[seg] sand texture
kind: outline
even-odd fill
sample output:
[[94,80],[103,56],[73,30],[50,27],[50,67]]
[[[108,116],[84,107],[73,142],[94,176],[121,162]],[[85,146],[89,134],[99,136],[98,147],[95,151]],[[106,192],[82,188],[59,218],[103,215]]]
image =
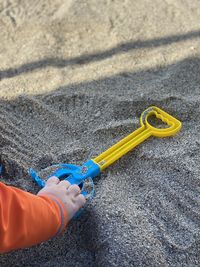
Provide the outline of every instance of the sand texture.
[[139,127],[139,118],[142,111],[151,105],[157,105],[182,121],[183,125],[182,129],[176,136],[163,139],[151,138],[118,161],[95,179],[96,196],[93,202],[89,204],[80,219],[71,223],[67,231],[62,237],[31,248],[0,256],[0,267],[28,266],[55,267],[59,266],[101,267],[158,266],[189,267],[200,266],[200,80],[200,2],[196,0],[177,0],[153,1],[143,0],[103,1],[87,0],[83,1],[61,0],[32,1],[22,0],[0,0],[0,161],[6,166],[6,173],[1,180],[36,194],[38,189],[27,174],[27,168],[32,167],[39,171],[52,164],[61,162],[79,164],[97,155],[120,139]]

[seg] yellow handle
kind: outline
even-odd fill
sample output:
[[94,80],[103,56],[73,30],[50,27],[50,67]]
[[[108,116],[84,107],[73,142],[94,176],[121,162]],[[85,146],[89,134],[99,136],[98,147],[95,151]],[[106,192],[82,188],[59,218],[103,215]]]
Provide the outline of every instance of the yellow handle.
[[[142,142],[152,135],[158,137],[162,137],[174,135],[176,132],[180,130],[181,126],[181,122],[162,110],[154,106],[152,106],[147,109],[141,114],[140,121],[141,127],[124,138],[117,143],[112,146],[108,149],[92,160],[99,165],[101,171],[103,170],[135,147]],[[170,127],[162,129],[153,126],[149,123],[148,119],[151,115],[155,115],[159,119],[160,119]]]

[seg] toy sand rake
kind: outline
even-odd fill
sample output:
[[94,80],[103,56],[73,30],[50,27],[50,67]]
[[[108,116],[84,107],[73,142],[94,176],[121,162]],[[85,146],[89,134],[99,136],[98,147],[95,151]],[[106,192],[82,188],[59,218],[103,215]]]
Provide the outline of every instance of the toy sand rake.
[[[138,145],[151,136],[162,137],[171,136],[175,134],[180,130],[181,126],[181,122],[159,108],[154,106],[151,106],[144,111],[141,115],[140,120],[140,127],[136,130],[115,144],[98,156],[85,162],[82,166],[78,166],[70,164],[63,164],[53,165],[56,170],[47,177],[55,176],[62,180],[64,179],[68,181],[72,184],[77,184],[82,189],[81,192],[84,196],[88,198],[92,198],[94,194],[94,185],[92,179],[102,172],[106,168],[124,155]],[[149,119],[152,115],[163,122],[167,128],[156,128],[150,124]],[[44,187],[45,183],[33,169],[29,169],[29,173],[33,179],[40,187]]]

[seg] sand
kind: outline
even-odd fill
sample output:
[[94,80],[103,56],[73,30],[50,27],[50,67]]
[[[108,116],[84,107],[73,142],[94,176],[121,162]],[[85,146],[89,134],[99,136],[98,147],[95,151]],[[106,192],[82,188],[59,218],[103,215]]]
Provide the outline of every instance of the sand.
[[1,0],[0,5],[0,121],[0,159],[6,168],[6,173],[2,179],[5,183],[14,185],[36,194],[38,189],[27,174],[27,168],[32,167],[39,171],[52,164],[61,162],[79,164],[97,155],[124,136],[138,128],[140,113],[150,105],[157,105],[182,121],[184,127],[176,136],[164,139],[151,138],[115,163],[100,176],[95,179],[96,197],[87,207],[79,220],[71,222],[66,233],[61,237],[31,248],[10,253],[0,257],[0,266],[88,266],[138,266],[200,266],[200,260],[200,167],[200,18],[199,1],[181,0],[149,1],[145,0],[103,1],[88,0],[84,1],[61,0],[33,1]]

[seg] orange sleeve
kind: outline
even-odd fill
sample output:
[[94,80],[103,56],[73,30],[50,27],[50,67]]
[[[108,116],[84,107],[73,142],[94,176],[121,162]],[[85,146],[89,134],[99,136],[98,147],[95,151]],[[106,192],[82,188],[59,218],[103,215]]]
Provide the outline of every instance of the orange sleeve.
[[62,232],[66,225],[67,217],[66,211],[61,201],[56,197],[52,195],[48,195],[38,196],[21,190],[17,188],[0,183],[0,253],[4,253],[14,249],[28,247],[49,239],[54,236],[58,235]]

